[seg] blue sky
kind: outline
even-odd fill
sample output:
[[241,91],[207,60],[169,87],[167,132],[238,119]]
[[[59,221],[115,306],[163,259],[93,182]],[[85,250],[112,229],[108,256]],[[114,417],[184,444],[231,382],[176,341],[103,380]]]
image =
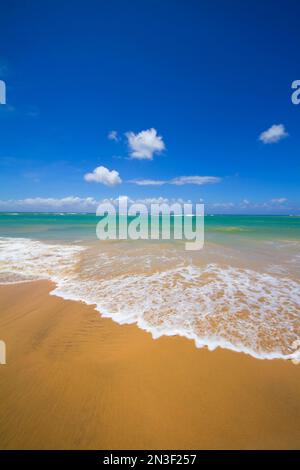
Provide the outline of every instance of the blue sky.
[[[86,198],[97,200],[125,195],[134,200],[157,198],[203,200],[211,212],[280,213],[300,213],[299,179],[300,107],[291,103],[292,82],[300,78],[299,54],[300,46],[300,2],[291,0],[240,1],[152,0],[69,1],[61,0],[25,1],[5,0],[1,5],[0,58],[0,77],[7,85],[7,105],[0,105],[0,206],[1,210],[68,208],[63,201],[67,198],[81,209]],[[92,172],[99,167],[105,167],[97,173]]]

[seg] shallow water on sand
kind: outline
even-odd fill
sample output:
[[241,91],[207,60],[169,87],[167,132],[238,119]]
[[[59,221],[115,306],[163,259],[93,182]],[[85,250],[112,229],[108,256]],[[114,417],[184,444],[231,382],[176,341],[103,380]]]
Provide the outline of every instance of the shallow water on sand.
[[259,358],[299,359],[297,342],[300,338],[300,241],[299,237],[300,219],[283,217],[258,218],[224,217],[206,225],[206,242],[203,251],[187,252],[182,241],[108,241],[104,242],[95,239],[95,218],[91,215],[1,215],[0,232],[0,284],[13,283],[42,279],[51,279],[57,284],[52,294],[93,304],[102,315],[111,317],[119,323],[135,323],[141,328],[152,333],[155,338],[164,335],[182,335],[195,341],[196,346],[214,348],[221,347],[247,353]]

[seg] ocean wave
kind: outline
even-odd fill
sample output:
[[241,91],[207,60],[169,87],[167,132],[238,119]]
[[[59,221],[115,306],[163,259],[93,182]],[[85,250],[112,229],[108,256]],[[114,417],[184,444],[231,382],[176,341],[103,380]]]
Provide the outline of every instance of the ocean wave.
[[12,238],[0,238],[0,283],[8,283],[37,279],[48,279],[57,283],[51,294],[92,305],[105,317],[109,317],[121,324],[135,323],[154,337],[177,335],[192,339],[197,347],[207,347],[211,350],[220,347],[249,354],[259,359],[300,359],[300,352],[294,350],[293,345],[300,337],[300,282],[287,277],[214,263],[197,265],[177,254],[176,249],[162,253],[143,250],[135,252],[132,247],[126,251],[111,252],[79,245],[48,244],[33,240]]

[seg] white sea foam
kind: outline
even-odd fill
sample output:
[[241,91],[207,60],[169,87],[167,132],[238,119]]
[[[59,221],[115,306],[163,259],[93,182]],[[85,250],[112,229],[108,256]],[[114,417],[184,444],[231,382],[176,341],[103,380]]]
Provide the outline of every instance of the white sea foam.
[[57,284],[52,294],[68,299],[76,300],[91,304],[103,315],[111,318],[119,323],[134,323],[157,338],[163,335],[180,335],[194,340],[197,347],[207,346],[210,350],[220,347],[246,353],[258,358],[300,359],[300,353],[293,349],[293,342],[300,338],[300,282],[286,277],[212,263],[203,265],[192,263],[189,258],[184,259],[173,249],[166,252],[147,252],[143,249],[112,252],[105,252],[77,245],[49,244],[27,239],[0,238],[0,283],[37,279],[51,279]]
[[74,246],[58,244],[48,244],[24,238],[0,238],[0,266],[1,284],[6,283],[4,279],[12,280],[14,275],[16,279],[31,280],[36,280],[49,279],[58,282],[66,276],[71,275],[79,260],[79,255],[85,248],[81,246]]

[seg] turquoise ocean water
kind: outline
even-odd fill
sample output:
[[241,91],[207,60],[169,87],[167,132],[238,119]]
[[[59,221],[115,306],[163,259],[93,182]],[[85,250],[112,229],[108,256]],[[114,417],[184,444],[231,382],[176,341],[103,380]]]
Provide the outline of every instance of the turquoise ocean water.
[[[82,238],[91,240],[96,238],[95,227],[100,218],[93,214],[49,213],[0,213],[0,235],[6,237],[29,237],[31,236],[38,239],[55,239],[68,240]],[[225,242],[233,243],[233,240],[253,239],[264,240],[300,240],[300,216],[259,216],[237,215],[219,215],[209,216],[205,216],[205,235],[208,240],[216,241],[220,243]]]
[[[300,254],[300,216],[256,216],[218,215],[205,217],[205,247],[198,251],[186,251],[184,242],[176,240],[99,241],[96,236],[96,226],[99,218],[92,214],[40,213],[0,213],[0,283],[5,284],[41,280],[51,280],[55,285],[52,294],[94,305],[101,315],[108,316],[119,323],[134,323],[157,338],[163,335],[180,335],[194,341],[196,346],[212,348],[221,347],[248,354],[261,359],[287,359],[300,360]],[[124,216],[120,216],[117,223],[124,224]]]

